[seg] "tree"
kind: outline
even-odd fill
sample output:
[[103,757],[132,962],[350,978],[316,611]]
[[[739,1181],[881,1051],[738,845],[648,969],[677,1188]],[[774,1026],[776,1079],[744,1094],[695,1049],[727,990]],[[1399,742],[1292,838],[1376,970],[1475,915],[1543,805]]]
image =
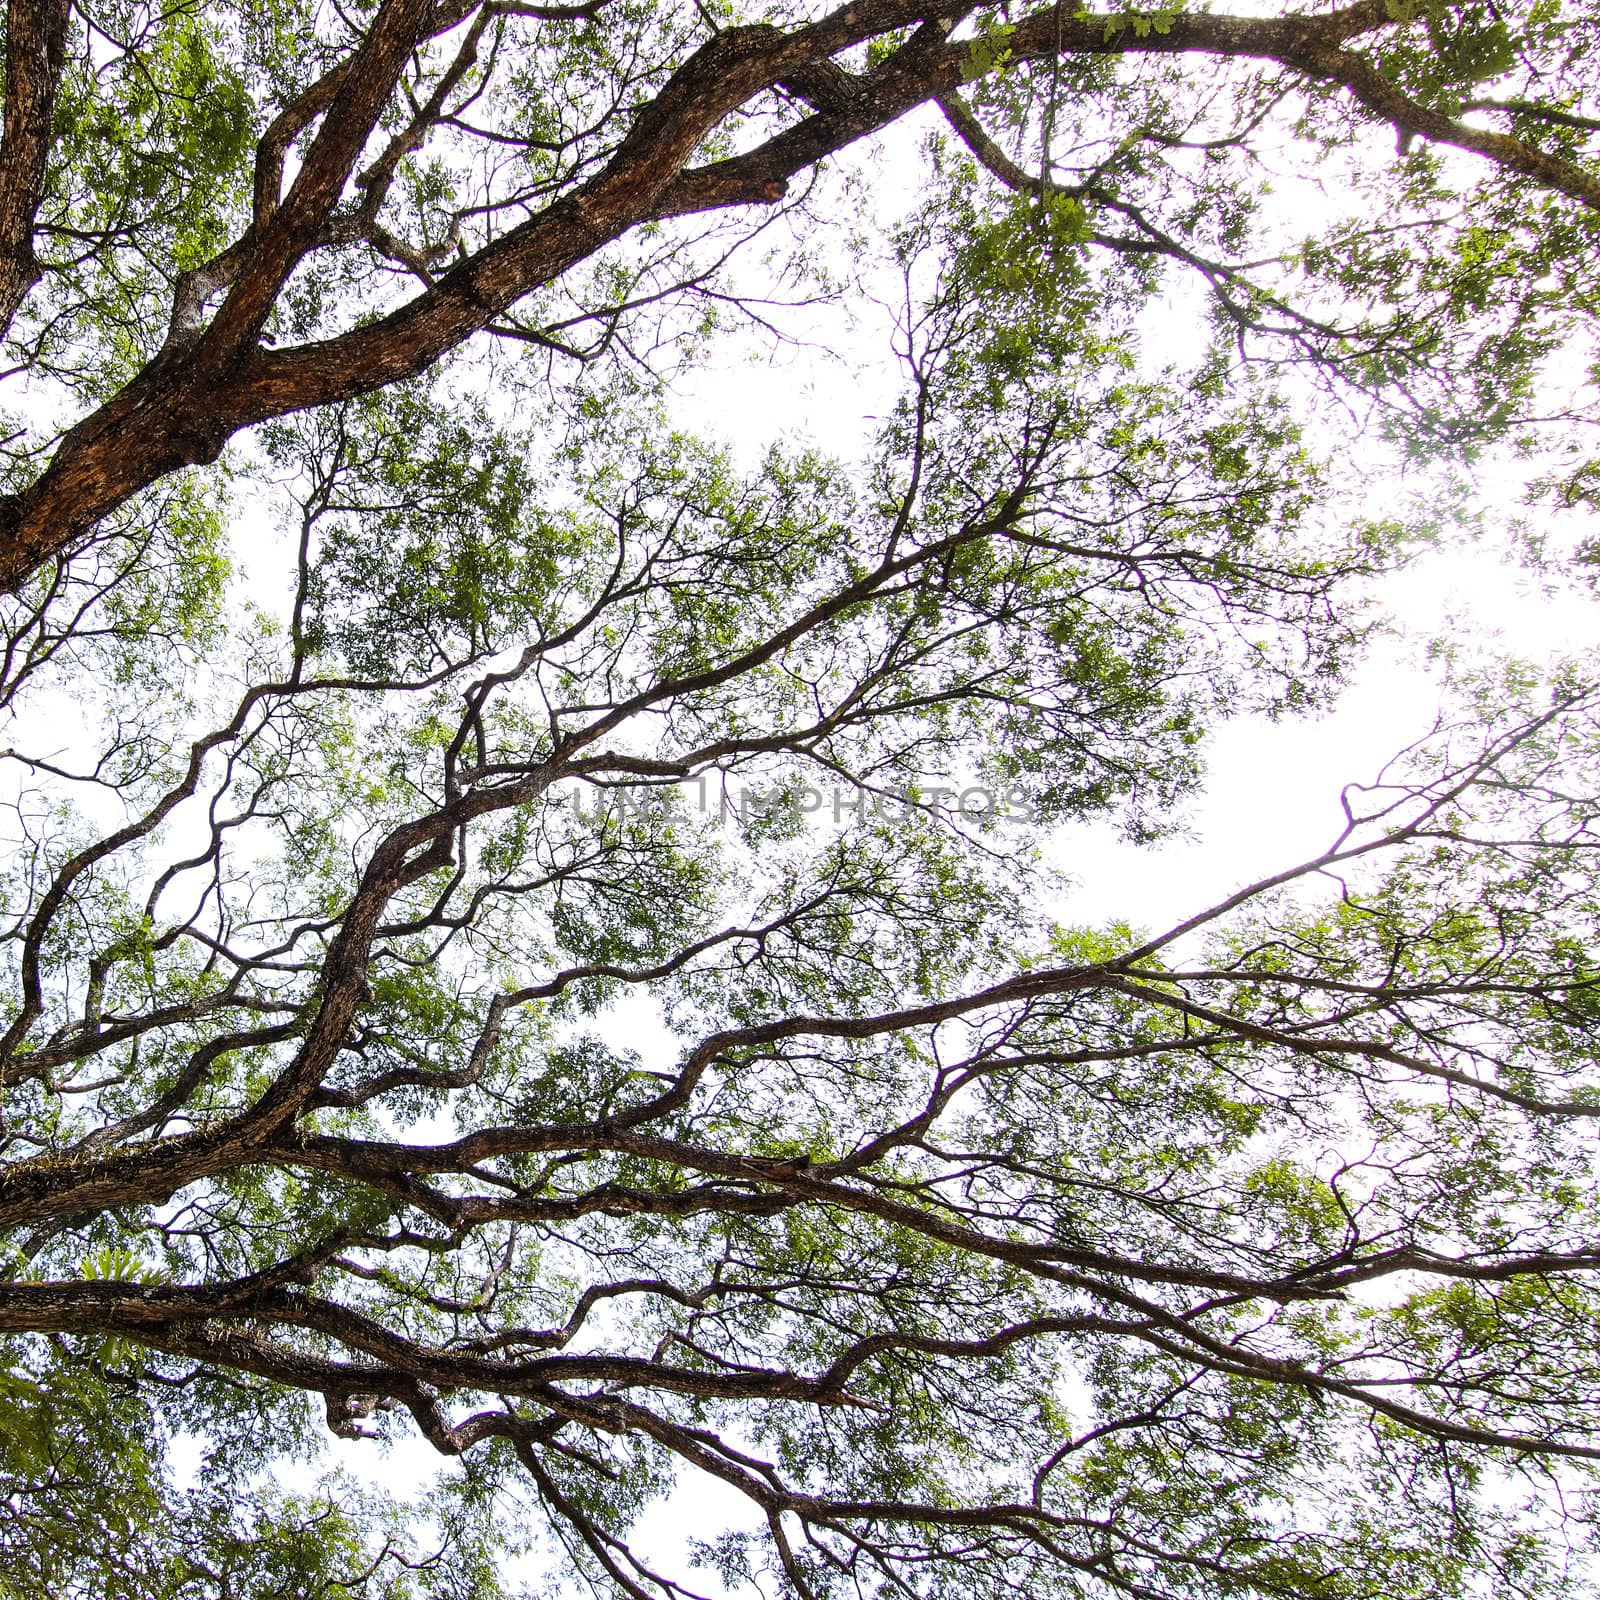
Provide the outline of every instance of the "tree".
[[[1171,826],[1219,717],[1325,704],[1366,638],[1363,590],[1452,519],[1358,499],[1353,463],[1449,486],[1494,448],[1532,456],[1531,492],[1551,509],[1593,501],[1580,398],[1596,300],[1593,13],[1391,1],[1277,16],[858,5],[744,15],[645,4],[91,7],[15,0],[7,12],[0,277],[17,414],[7,449],[1,692],[9,719],[0,1293],[0,1590],[96,1595],[496,1594],[515,1582],[504,1557],[543,1539],[601,1593],[669,1596],[629,1529],[679,1475],[707,1474],[745,1497],[755,1529],[705,1530],[711,1569],[806,1597],[852,1593],[1309,1596],[1585,1593],[1586,1476],[1600,1455],[1595,1167],[1600,691],[1587,670],[1462,664],[1435,733],[1346,801],[1348,825],[1327,851],[1165,931],[1068,926],[1031,841],[1054,823],[1109,816],[1137,839]],[[666,378],[781,298],[891,292],[901,400],[856,462],[778,443],[753,467],[679,426]],[[264,1466],[333,1432],[419,1436],[461,1467],[416,1507],[271,1488]],[[925,188],[885,221],[860,191],[867,136],[919,115]],[[1178,284],[1204,297],[1213,338],[1196,362],[1166,361],[1150,311]],[[262,536],[257,505],[285,514],[286,560]],[[180,1434],[201,1441],[194,1487],[172,1465]]]

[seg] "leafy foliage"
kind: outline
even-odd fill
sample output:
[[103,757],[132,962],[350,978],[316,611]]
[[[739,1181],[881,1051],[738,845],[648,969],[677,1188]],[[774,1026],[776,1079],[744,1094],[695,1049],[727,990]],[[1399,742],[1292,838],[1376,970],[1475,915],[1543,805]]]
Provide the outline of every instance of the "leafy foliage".
[[[539,1569],[637,1600],[708,1586],[823,1597],[1528,1597],[1588,1593],[1596,1425],[1600,716],[1593,666],[1458,668],[1435,733],[1346,801],[1348,826],[1326,851],[1164,931],[1068,925],[1038,844],[1048,829],[1103,818],[1141,842],[1179,826],[1221,721],[1326,707],[1362,655],[1373,593],[1421,544],[1460,536],[1450,511],[1484,461],[1521,454],[1536,498],[1573,507],[1589,492],[1596,282],[1592,7],[1391,1],[1277,15],[1133,9],[466,4],[84,6],[12,0],[0,180],[0,287],[13,396],[0,509],[7,848],[0,866],[0,1595],[494,1598]],[[848,301],[884,330],[899,390],[853,453],[787,436],[750,455],[686,426],[671,383],[751,330],[786,339],[802,306]],[[698,1534],[698,1580],[651,1566],[647,1512],[714,1479],[749,1513]],[[410,1501],[307,1466],[326,1430],[448,1462]],[[918,114],[919,190],[869,204],[864,140]]]

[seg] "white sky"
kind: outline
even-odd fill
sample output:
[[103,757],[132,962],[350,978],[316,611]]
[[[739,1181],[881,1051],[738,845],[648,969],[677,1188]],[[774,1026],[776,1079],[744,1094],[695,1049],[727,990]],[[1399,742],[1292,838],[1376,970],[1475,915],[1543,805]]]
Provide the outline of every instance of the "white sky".
[[[1062,830],[1047,845],[1050,859],[1074,877],[1076,887],[1059,913],[1072,922],[1093,923],[1119,918],[1152,927],[1171,925],[1242,885],[1320,852],[1339,830],[1339,792],[1346,782],[1370,780],[1390,757],[1427,731],[1439,706],[1440,682],[1422,659],[1425,641],[1441,632],[1536,660],[1586,649],[1600,636],[1600,604],[1584,589],[1546,596],[1535,578],[1488,546],[1433,553],[1384,585],[1378,598],[1396,633],[1379,641],[1331,713],[1277,722],[1249,716],[1222,725],[1213,736],[1205,788],[1188,810],[1188,835],[1151,848],[1127,845],[1107,823]],[[686,384],[674,418],[731,442],[749,459],[779,433],[803,437],[842,455],[856,455],[896,391],[897,378],[885,363],[874,375],[818,360],[788,358],[776,365],[746,361],[710,369]],[[713,1575],[688,1567],[689,1541],[758,1522],[741,1496],[695,1474],[668,1500],[645,1513],[631,1541],[654,1564],[701,1592],[717,1593]],[[398,1493],[412,1492],[439,1460],[420,1440],[380,1456],[374,1445],[330,1440],[329,1461]],[[641,1036],[636,1045],[652,1056],[665,1041]]]
[[[1251,882],[1320,853],[1340,831],[1340,790],[1351,781],[1371,781],[1391,757],[1428,731],[1440,706],[1440,676],[1423,658],[1427,641],[1443,632],[1481,648],[1542,661],[1591,648],[1600,640],[1600,603],[1584,588],[1546,595],[1536,578],[1489,544],[1430,553],[1384,584],[1376,597],[1394,634],[1379,639],[1330,713],[1276,722],[1252,715],[1219,726],[1213,734],[1204,789],[1188,808],[1186,836],[1139,848],[1119,839],[1110,823],[1060,830],[1047,844],[1047,856],[1074,879],[1074,890],[1057,914],[1077,924],[1123,919],[1152,928],[1169,926]],[[817,359],[716,367],[687,384],[675,417],[731,441],[751,460],[781,431],[847,457],[863,450],[876,418],[891,404],[899,381],[886,363],[867,373]],[[758,1525],[745,1501],[720,1485],[696,1476],[640,1520],[634,1546],[700,1592],[717,1592],[712,1575],[688,1567],[689,1541],[712,1536],[719,1527]],[[1499,499],[1511,485],[1490,479],[1483,484],[1486,498]],[[1192,329],[1176,327],[1168,346],[1192,341]]]
[[[1339,793],[1346,782],[1370,779],[1391,755],[1427,731],[1439,703],[1439,683],[1422,659],[1422,644],[1440,631],[1538,661],[1592,647],[1600,637],[1600,604],[1585,590],[1545,596],[1534,579],[1488,546],[1430,555],[1385,584],[1378,598],[1397,631],[1374,648],[1330,714],[1274,724],[1249,716],[1218,728],[1210,745],[1208,781],[1188,811],[1188,834],[1156,847],[1129,847],[1109,825],[1077,826],[1049,840],[1048,854],[1076,883],[1061,912],[1075,922],[1094,923],[1119,918],[1153,927],[1168,925],[1222,898],[1242,883],[1273,872],[1322,850],[1340,826]],[[725,440],[749,463],[777,436],[807,440],[840,457],[858,458],[901,387],[901,376],[887,356],[886,330],[858,303],[859,321],[849,332],[837,307],[813,318],[815,349],[791,348],[769,361],[735,340],[723,360],[680,382],[673,415],[682,425]],[[687,1570],[688,1540],[754,1521],[746,1504],[731,1492],[698,1476],[641,1520],[637,1548],[694,1587],[716,1592],[709,1575]],[[381,1456],[375,1445],[329,1438],[325,1461],[399,1494],[410,1493],[440,1466],[434,1451],[417,1440]],[[887,209],[914,190],[915,145],[927,124],[919,118],[901,127],[875,165]],[[1176,357],[1198,346],[1198,319],[1175,302],[1159,335],[1163,355]],[[1505,495],[1491,475],[1482,488],[1490,501]],[[802,332],[807,318],[788,316],[784,324]],[[637,1044],[649,1053],[661,1041],[640,1036]],[[820,353],[831,346],[849,359],[828,359]]]
[[[1187,809],[1188,834],[1153,848],[1122,843],[1109,825],[1080,826],[1059,833],[1046,845],[1049,858],[1072,876],[1076,885],[1059,914],[1075,923],[1123,919],[1150,927],[1167,926],[1221,899],[1237,887],[1319,853],[1339,830],[1339,791],[1347,782],[1370,780],[1390,757],[1427,731],[1439,706],[1440,683],[1422,659],[1424,642],[1441,632],[1538,661],[1588,648],[1600,637],[1600,605],[1584,590],[1545,596],[1534,578],[1488,546],[1431,554],[1384,585],[1377,598],[1396,632],[1376,645],[1330,714],[1275,723],[1243,717],[1215,731],[1204,790]],[[901,385],[884,333],[857,304],[860,319],[848,333],[836,307],[811,319],[817,347],[761,356],[732,340],[726,358],[679,381],[673,404],[674,422],[729,443],[749,466],[776,437],[807,441],[843,458],[860,458]],[[715,1579],[686,1565],[689,1540],[757,1521],[738,1495],[696,1476],[666,1502],[646,1512],[634,1536],[635,1549],[695,1590],[716,1593]],[[381,1456],[373,1444],[329,1439],[327,1461],[400,1494],[411,1493],[440,1463],[420,1440]],[[1200,344],[1198,320],[1173,304],[1160,340],[1164,356],[1177,357]],[[920,135],[915,124],[896,133],[898,152],[877,164],[880,177],[893,188]],[[1506,499],[1509,486],[1488,477],[1482,486],[1486,501]],[[653,1055],[664,1041],[641,1036],[636,1045]],[[826,358],[820,352],[830,347],[851,359]]]

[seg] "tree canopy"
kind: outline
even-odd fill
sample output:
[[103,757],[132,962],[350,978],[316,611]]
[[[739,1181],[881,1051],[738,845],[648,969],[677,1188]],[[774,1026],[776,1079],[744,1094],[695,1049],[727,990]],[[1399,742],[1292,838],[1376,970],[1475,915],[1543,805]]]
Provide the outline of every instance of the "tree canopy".
[[[718,1482],[750,1515],[700,1528],[699,1590],[823,1597],[1410,1597],[1592,1594],[1593,1466],[1600,1461],[1600,680],[1586,659],[1537,668],[1460,651],[1433,731],[1344,798],[1345,827],[1308,862],[1239,861],[1238,892],[1168,928],[1077,925],[1040,840],[1094,818],[1147,842],[1178,826],[1224,718],[1310,714],[1334,700],[1376,625],[1369,598],[1416,551],[1470,535],[1486,462],[1518,480],[1528,557],[1548,564],[1600,491],[1592,429],[1600,284],[1600,12],[1586,0],[1396,0],[1241,10],[491,0],[9,0],[0,140],[0,672],[6,836],[0,897],[0,1597],[501,1596],[544,1582],[644,1600],[690,1594],[635,1538],[641,1514],[683,1485]],[[790,340],[816,306],[858,310],[855,350],[897,393],[849,453],[781,432],[752,458],[684,420],[675,385],[749,339]],[[427,1447],[450,1468],[412,1502],[280,1467],[332,1433]]]

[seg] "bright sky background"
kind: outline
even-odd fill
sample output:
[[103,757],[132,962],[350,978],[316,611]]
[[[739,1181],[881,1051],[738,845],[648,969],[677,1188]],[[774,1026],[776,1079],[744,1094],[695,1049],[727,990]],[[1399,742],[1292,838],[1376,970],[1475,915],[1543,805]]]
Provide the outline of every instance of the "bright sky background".
[[[1045,845],[1050,860],[1074,879],[1073,892],[1056,913],[1070,922],[1092,924],[1121,919],[1153,929],[1169,927],[1242,886],[1322,852],[1343,825],[1339,794],[1346,783],[1371,781],[1392,756],[1427,733],[1441,705],[1440,673],[1424,659],[1428,641],[1445,633],[1477,649],[1543,661],[1594,648],[1600,641],[1600,602],[1584,588],[1550,592],[1505,552],[1489,544],[1429,554],[1383,585],[1376,597],[1393,635],[1380,638],[1330,713],[1276,722],[1252,715],[1219,726],[1212,739],[1204,790],[1188,808],[1186,834],[1153,847],[1128,845],[1109,823],[1062,829]],[[789,359],[779,363],[718,367],[685,386],[683,421],[728,439],[754,457],[777,432],[791,432],[845,456],[861,450],[896,387],[885,365],[878,393],[868,375],[828,362]],[[689,1543],[725,1525],[756,1525],[748,1505],[731,1491],[699,1477],[643,1517],[634,1544],[699,1591],[716,1593],[714,1576],[687,1566]],[[1511,485],[1490,475],[1483,484],[1486,499],[1501,498]],[[1173,329],[1176,340],[1193,337],[1190,329]]]
[[[1537,661],[1592,648],[1600,638],[1600,602],[1575,586],[1547,595],[1536,577],[1490,543],[1428,555],[1384,585],[1376,598],[1394,632],[1379,640],[1334,709],[1322,716],[1278,722],[1245,716],[1215,731],[1204,790],[1188,808],[1186,834],[1155,847],[1130,847],[1108,825],[1076,826],[1046,841],[1047,854],[1075,883],[1058,915],[1078,924],[1123,919],[1155,930],[1203,909],[1243,885],[1315,855],[1328,845],[1341,827],[1340,790],[1347,782],[1371,780],[1390,757],[1428,731],[1441,702],[1438,674],[1424,660],[1425,643],[1439,633]],[[844,458],[861,457],[899,390],[902,377],[888,355],[887,328],[858,302],[781,319],[787,331],[809,335],[814,344],[762,351],[731,340],[725,358],[678,381],[671,409],[675,424],[727,442],[745,465],[753,465],[773,440],[804,441]],[[713,1575],[687,1567],[688,1541],[756,1521],[742,1498],[698,1476],[641,1520],[632,1543],[648,1560],[700,1592],[717,1593]],[[433,1450],[417,1440],[381,1456],[375,1444],[329,1439],[327,1462],[398,1493],[412,1493],[440,1464]],[[912,196],[918,126],[899,129],[878,167],[886,209]],[[1165,358],[1197,351],[1203,339],[1196,308],[1174,301],[1156,340]],[[1490,471],[1479,486],[1488,503],[1515,499],[1510,479]],[[644,1022],[634,1043],[647,1058],[669,1052],[670,1045]]]

